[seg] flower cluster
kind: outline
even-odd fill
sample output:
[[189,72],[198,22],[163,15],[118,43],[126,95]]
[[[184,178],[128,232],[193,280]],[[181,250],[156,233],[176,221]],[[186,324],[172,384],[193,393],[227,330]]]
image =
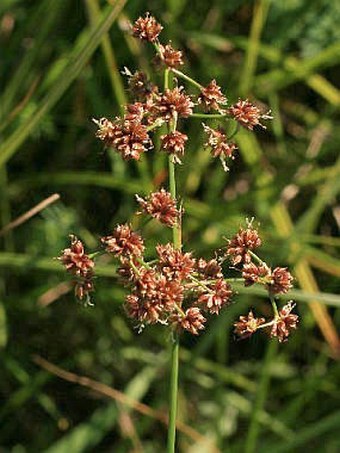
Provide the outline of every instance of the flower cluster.
[[277,267],[273,270],[254,253],[254,250],[261,246],[261,240],[257,231],[250,222],[246,229],[240,228],[237,234],[229,241],[226,249],[226,253],[234,267],[240,265],[240,270],[245,286],[250,286],[256,283],[264,286],[267,290],[273,306],[274,312],[274,316],[272,320],[267,322],[264,318],[256,318],[251,310],[247,316],[240,316],[239,321],[235,323],[235,333],[241,338],[248,338],[259,329],[271,326],[271,337],[277,337],[280,342],[286,340],[290,333],[290,329],[295,329],[298,321],[298,316],[290,313],[295,305],[291,302],[278,311],[275,299],[278,295],[287,293],[292,287],[293,278],[287,268]]
[[[214,78],[204,87],[178,69],[184,65],[182,51],[173,48],[171,43],[163,44],[158,40],[163,27],[148,13],[143,17],[139,17],[131,27],[132,35],[140,40],[150,42],[156,51],[156,60],[165,70],[165,81],[163,90],[156,86],[143,72],[124,69],[123,74],[127,76],[128,89],[133,99],[125,107],[124,114],[111,120],[106,118],[94,120],[98,127],[96,135],[107,147],[111,147],[125,160],[140,160],[142,155],[154,147],[152,135],[161,125],[165,130],[160,137],[160,150],[169,155],[169,178],[171,193],[162,188],[143,197],[136,195],[140,210],[137,214],[145,214],[173,229],[174,243],[158,244],[155,248],[153,260],[148,262],[144,240],[128,223],[117,225],[110,234],[100,239],[102,247],[98,254],[107,253],[119,262],[118,274],[129,291],[124,303],[126,311],[139,327],[157,323],[169,326],[176,332],[184,330],[196,336],[203,330],[209,317],[220,314],[221,310],[230,304],[234,293],[231,284],[235,279],[225,277],[225,261],[229,260],[231,269],[238,271],[245,286],[262,285],[267,291],[273,311],[272,319],[257,318],[252,311],[240,317],[235,324],[235,333],[241,338],[248,338],[260,329],[269,328],[271,337],[275,337],[281,342],[287,339],[291,331],[297,327],[298,316],[292,312],[294,305],[291,301],[279,310],[276,300],[279,295],[286,294],[292,286],[293,277],[286,267],[271,268],[256,255],[262,242],[257,231],[250,222],[246,228],[240,228],[236,235],[229,240],[225,249],[215,253],[215,258],[208,260],[196,258],[192,252],[183,252],[181,245],[181,228],[183,211],[175,197],[175,164],[181,163],[188,139],[187,135],[178,129],[183,119],[201,117],[219,120],[224,126],[213,127],[203,124],[206,140],[204,147],[209,149],[212,156],[221,160],[224,169],[228,171],[227,162],[233,160],[237,147],[231,138],[237,133],[239,125],[251,131],[257,126],[263,127],[262,120],[271,118],[269,112],[264,113],[247,99],[227,107],[227,98]],[[75,280],[75,289],[77,297],[88,302],[90,293],[93,289],[94,261],[85,252],[81,241],[72,235],[71,246],[63,251],[59,259]],[[179,77],[194,86],[198,93],[191,95],[178,82]],[[201,111],[193,112],[197,106]]]
[[[204,328],[206,314],[219,314],[220,309],[231,302],[232,291],[229,285],[221,276],[221,268],[215,261],[206,263],[203,259],[197,260],[190,253],[175,249],[171,243],[156,246],[157,259],[148,263],[143,256],[144,247],[143,242],[138,233],[132,231],[130,225],[118,225],[110,236],[102,238],[102,243],[106,245],[106,250],[121,262],[119,273],[123,279],[125,284],[131,288],[131,292],[126,296],[125,305],[127,314],[141,327],[150,324],[160,323],[171,326],[175,329],[184,329],[196,335]],[[206,282],[209,274],[211,280]]]
[[64,249],[59,259],[66,269],[74,278],[75,295],[80,300],[85,300],[86,305],[90,302],[89,293],[93,291],[94,287],[93,284],[94,270],[93,272],[94,262],[85,252],[83,243],[75,236],[70,235],[71,243],[69,248]]
[[[123,117],[112,120],[105,118],[93,121],[98,125],[97,136],[105,145],[114,149],[126,160],[132,159],[139,160],[144,152],[153,148],[152,139],[149,134],[164,123],[168,124],[168,133],[161,136],[161,150],[171,155],[173,163],[181,163],[181,159],[184,155],[187,136],[183,133],[177,130],[177,118],[188,118],[193,116],[195,106],[201,107],[209,119],[210,112],[218,112],[221,121],[233,122],[251,130],[256,126],[264,127],[261,123],[261,119],[270,119],[269,111],[265,114],[255,105],[248,100],[241,100],[227,108],[228,101],[221,88],[213,78],[205,87],[178,70],[184,64],[182,52],[173,48],[171,41],[163,45],[159,40],[159,36],[163,28],[154,17],[147,12],[144,17],[139,17],[131,27],[132,35],[141,40],[151,43],[156,51],[156,62],[160,63],[169,71],[174,73],[176,86],[178,78],[182,78],[195,86],[200,92],[192,96],[188,94],[183,86],[166,87],[163,91],[153,84],[143,72],[139,71],[132,73],[128,68],[124,68],[123,74],[127,76],[129,90],[133,98],[133,103],[126,108],[126,113]],[[222,127],[215,129],[204,124],[203,128],[208,137],[205,147],[210,148],[212,157],[219,158],[225,171],[229,169],[226,163],[227,159],[233,159],[237,147],[230,139]]]

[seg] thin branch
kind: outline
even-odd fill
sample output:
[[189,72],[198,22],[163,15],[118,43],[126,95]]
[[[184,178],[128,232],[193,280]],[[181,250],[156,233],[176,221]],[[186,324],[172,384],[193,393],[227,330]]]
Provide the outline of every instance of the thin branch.
[[[33,362],[42,368],[51,373],[66,381],[83,386],[108,397],[123,405],[127,406],[140,413],[147,416],[158,420],[166,425],[168,424],[168,418],[166,414],[160,411],[155,410],[144,404],[107,385],[89,378],[85,376],[81,376],[61,368],[50,362],[38,355],[33,355]],[[176,424],[179,431],[180,431],[191,439],[196,442],[202,442],[207,439],[194,429],[179,420]],[[213,452],[214,453],[222,453],[215,446]]]
[[60,199],[60,195],[56,193],[55,193],[39,203],[35,206],[5,226],[0,230],[0,237],[4,235],[9,231],[17,227],[22,224],[41,211],[51,204],[55,202]]

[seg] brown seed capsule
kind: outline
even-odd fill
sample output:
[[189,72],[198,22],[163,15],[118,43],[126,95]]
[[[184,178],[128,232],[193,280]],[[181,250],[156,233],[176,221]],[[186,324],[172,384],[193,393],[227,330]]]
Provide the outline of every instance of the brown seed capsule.
[[244,265],[242,269],[242,276],[245,281],[245,286],[250,286],[256,283],[268,284],[271,280],[271,270],[267,266],[263,265],[257,265],[251,262]]
[[208,136],[208,139],[204,146],[211,148],[211,155],[214,157],[222,157],[234,159],[234,153],[237,148],[236,144],[231,142],[227,142],[227,136],[221,128],[215,130],[203,124],[204,130]]
[[204,329],[205,327],[206,318],[202,314],[198,307],[191,307],[187,309],[184,315],[178,313],[174,314],[171,318],[171,322],[178,325],[183,329],[188,331],[194,335],[199,335],[199,331]]

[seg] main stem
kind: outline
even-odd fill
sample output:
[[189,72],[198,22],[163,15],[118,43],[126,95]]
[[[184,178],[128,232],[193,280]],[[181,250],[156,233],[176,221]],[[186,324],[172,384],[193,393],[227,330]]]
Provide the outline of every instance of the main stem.
[[[171,354],[170,389],[169,402],[169,417],[168,432],[167,453],[175,453],[176,433],[177,404],[178,402],[178,382],[179,360],[179,337],[177,332],[173,332],[173,340]],[[175,200],[177,191],[176,187],[175,166],[169,155],[168,167],[169,169],[169,179],[170,193]],[[177,224],[173,228],[173,244],[176,249],[181,249],[181,221],[179,220]],[[166,69],[164,83],[165,89],[169,87],[169,71]],[[177,118],[174,118],[170,125],[170,133],[176,129]]]

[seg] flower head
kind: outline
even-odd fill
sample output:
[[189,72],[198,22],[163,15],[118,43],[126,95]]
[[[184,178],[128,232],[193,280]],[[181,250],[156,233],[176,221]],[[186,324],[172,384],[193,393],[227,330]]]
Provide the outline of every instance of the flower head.
[[146,13],[145,17],[139,17],[135,22],[132,28],[132,32],[134,36],[142,40],[145,40],[151,42],[155,42],[163,27],[157,22],[155,18],[148,13]]
[[214,259],[207,261],[201,258],[196,262],[196,267],[198,271],[204,278],[209,279],[218,279],[223,277],[222,270],[221,266],[220,265],[217,261],[218,260]]
[[240,228],[238,233],[230,240],[227,247],[226,254],[231,257],[233,265],[237,265],[241,263],[250,263],[251,258],[248,252],[253,250],[261,246],[261,240],[256,229],[253,228],[249,225],[247,229]]
[[156,85],[155,85],[148,79],[146,74],[142,71],[138,71],[131,73],[126,67],[122,73],[128,77],[128,84],[129,90],[135,99],[141,102],[146,102],[150,97],[153,93],[157,93],[158,89]]
[[180,213],[176,206],[176,201],[171,195],[171,194],[162,189],[160,191],[151,193],[149,197],[145,199],[136,195],[136,198],[142,209],[146,213],[150,215],[158,220],[162,223],[168,226],[173,227],[178,221]]
[[220,87],[217,85],[216,80],[212,80],[205,88],[202,88],[201,92],[198,98],[198,104],[202,104],[206,111],[215,110],[223,112],[220,106],[227,104],[227,98],[223,94]]
[[175,249],[172,244],[169,243],[165,245],[158,245],[156,248],[159,259],[158,266],[161,272],[166,275],[169,280],[186,280],[194,269],[195,261],[191,256],[191,253],[184,253],[179,250]]
[[235,330],[234,328],[234,333],[242,339],[245,339],[251,336],[259,327],[260,326],[265,323],[265,319],[263,318],[255,318],[253,313],[254,312],[250,311],[247,316],[240,316],[238,321],[234,324]]
[[297,328],[298,319],[298,315],[290,313],[296,304],[291,301],[283,307],[279,312],[279,316],[274,322],[271,331],[271,337],[277,337],[279,342],[283,342],[287,340],[291,330]]
[[271,270],[265,265],[257,265],[252,262],[243,265],[242,271],[242,276],[245,281],[245,286],[250,286],[256,283],[261,283],[265,284],[271,281]]
[[170,43],[164,46],[160,43],[159,49],[160,53],[159,54],[158,60],[162,62],[167,66],[171,68],[177,68],[182,65],[184,65],[182,52],[178,50],[175,50]]
[[114,230],[112,235],[107,236],[101,238],[101,242],[106,246],[106,251],[115,255],[119,257],[141,256],[144,251],[144,244],[142,239],[140,235],[132,231],[129,225],[125,224],[117,226]]
[[237,103],[236,103],[228,109],[228,113],[242,126],[252,131],[254,127],[258,125],[265,129],[266,127],[259,121],[262,119],[273,119],[270,115],[270,110],[266,113],[262,113],[260,109],[249,101],[248,99],[244,100],[239,99]]
[[166,89],[164,93],[160,97],[158,101],[155,105],[155,114],[167,121],[170,121],[176,113],[180,117],[188,117],[192,114],[192,110],[194,106],[194,104],[189,96],[185,94],[183,87],[175,87],[173,90]]
[[142,153],[153,147],[152,142],[148,134],[147,127],[139,122],[139,118],[141,114],[141,107],[133,105],[128,113],[133,120],[127,118],[120,119],[118,118],[114,121],[107,120],[106,118],[102,118],[99,120],[92,120],[97,124],[99,128],[95,135],[104,142],[106,146],[111,147],[118,151],[125,161],[132,159],[139,160]]
[[198,307],[191,307],[182,314],[178,313],[174,314],[171,318],[171,322],[179,326],[183,329],[188,331],[194,335],[198,335],[200,330],[202,330],[206,327],[204,326],[206,319],[203,315]]
[[165,150],[168,153],[172,155],[175,163],[181,163],[180,157],[184,155],[185,148],[185,144],[188,139],[187,135],[184,134],[176,130],[165,135],[161,136],[161,148]]
[[204,131],[207,133],[208,139],[204,146],[211,148],[211,155],[214,157],[221,157],[234,159],[234,153],[237,148],[236,144],[231,142],[227,142],[227,137],[225,133],[221,128],[217,129],[213,129],[203,124]]
[[284,294],[288,292],[292,288],[292,284],[293,278],[287,268],[276,267],[271,274],[271,281],[268,287],[269,291],[273,294]]
[[231,301],[232,291],[230,285],[221,278],[210,284],[206,286],[208,290],[203,292],[199,297],[197,302],[201,305],[208,311],[212,314],[218,314],[223,305],[228,305]]
[[61,255],[58,259],[62,262],[68,272],[74,275],[85,278],[92,273],[94,266],[94,262],[85,252],[83,243],[75,236],[71,234],[71,244],[69,248],[64,249]]

